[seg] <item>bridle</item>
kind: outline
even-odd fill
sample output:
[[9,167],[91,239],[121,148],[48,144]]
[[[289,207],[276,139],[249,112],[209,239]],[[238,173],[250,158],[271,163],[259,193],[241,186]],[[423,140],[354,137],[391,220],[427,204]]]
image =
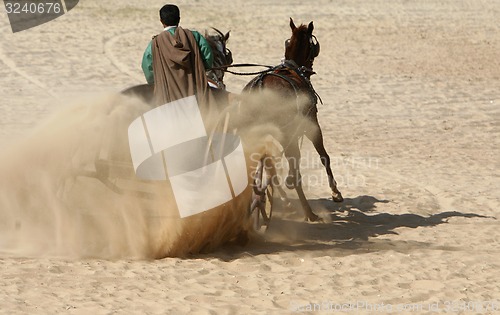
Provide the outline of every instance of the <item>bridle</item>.
[[[316,36],[311,34],[309,38],[309,53],[306,61],[310,62],[312,63],[315,57],[316,58],[319,54],[320,50],[320,46],[319,42],[316,37]],[[285,51],[290,45],[290,39],[285,40]]]
[[211,36],[211,39],[215,46],[213,50],[214,56],[214,67],[208,70],[207,74],[210,80],[214,83],[220,88],[225,88],[223,81],[224,73],[226,70],[228,65],[231,65],[233,61],[231,49],[230,51],[226,46],[226,43],[224,39],[224,36],[221,32],[214,28],[219,34],[215,36]]
[[315,35],[311,35],[311,36],[309,39],[310,50],[308,59],[312,61],[315,58],[319,55],[320,49],[320,45]]
[[[287,65],[300,70],[301,74],[307,77],[315,73],[312,69],[304,66],[297,66],[293,61],[287,63],[285,59],[282,64],[275,67],[267,65],[247,63],[237,64],[232,64],[233,60],[231,51],[225,47],[225,42],[219,39],[216,44],[224,43],[224,46],[218,47],[217,51],[220,55],[223,55],[227,62],[224,64],[224,60],[221,61],[222,65],[220,66],[215,66],[209,70],[216,74],[221,81],[225,72],[231,73],[231,74],[244,76],[265,74],[273,71],[283,65]],[[315,35],[311,35],[309,38],[309,54],[306,61],[312,62],[319,55],[320,49],[320,45]],[[227,69],[230,67],[265,67],[265,70],[253,72],[235,72]],[[285,40],[285,52],[290,44],[290,39]],[[222,36],[222,33],[218,33]]]
[[219,37],[216,43],[217,50],[216,51],[218,56],[220,60],[221,65],[228,65],[232,64],[233,61],[232,54],[231,50],[226,47],[226,43]]

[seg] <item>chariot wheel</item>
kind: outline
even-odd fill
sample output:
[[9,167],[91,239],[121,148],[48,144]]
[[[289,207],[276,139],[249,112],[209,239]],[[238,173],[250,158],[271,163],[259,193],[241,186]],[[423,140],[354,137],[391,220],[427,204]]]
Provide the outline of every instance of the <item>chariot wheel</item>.
[[259,161],[256,170],[252,186],[252,201],[249,208],[249,214],[253,221],[253,227],[256,232],[263,233],[267,230],[272,216],[273,204],[274,189],[270,172],[266,167],[264,162],[265,158],[264,158]]

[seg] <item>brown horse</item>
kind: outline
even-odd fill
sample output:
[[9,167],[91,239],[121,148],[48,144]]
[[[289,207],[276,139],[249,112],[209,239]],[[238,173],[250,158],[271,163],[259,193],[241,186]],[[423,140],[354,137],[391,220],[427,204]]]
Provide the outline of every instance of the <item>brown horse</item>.
[[[310,76],[316,73],[312,70],[314,58],[319,55],[319,44],[312,33],[314,28],[313,24],[296,26],[290,17],[290,25],[292,32],[291,38],[286,41],[285,60],[282,64],[256,77],[245,86],[243,96],[248,95],[250,99],[255,99],[254,95],[262,95],[263,100],[257,98],[257,102],[266,103],[264,109],[260,103],[261,112],[256,123],[270,123],[276,126],[280,132],[279,141],[289,165],[289,172],[285,182],[288,188],[295,188],[307,219],[316,222],[319,218],[312,210],[306,199],[302,186],[299,166],[301,156],[299,144],[299,139],[304,135],[312,142],[321,159],[321,163],[325,166],[334,202],[340,202],[344,200],[338,188],[330,166],[330,158],[323,144],[323,137],[317,115],[317,106],[318,96],[310,81]],[[245,97],[242,97],[243,103],[240,108],[260,106],[250,101],[245,104]],[[269,91],[278,96],[278,101],[267,98]]]
[[[230,65],[233,61],[231,52],[226,45],[229,38],[229,32],[224,34],[216,28],[212,28],[218,33],[216,35],[212,35],[207,32],[205,33],[205,37],[211,48],[214,56],[214,61],[213,68],[216,70],[207,69],[207,79],[212,85],[220,90],[226,88],[223,82],[224,72],[222,66]],[[152,102],[154,90],[154,84],[142,84],[133,86],[121,91],[121,94],[137,97],[149,104],[153,103]]]

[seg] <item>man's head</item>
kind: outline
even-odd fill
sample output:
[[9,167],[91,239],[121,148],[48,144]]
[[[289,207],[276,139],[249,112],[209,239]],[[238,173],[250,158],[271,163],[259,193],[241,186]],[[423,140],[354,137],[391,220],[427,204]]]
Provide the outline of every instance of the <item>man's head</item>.
[[160,10],[160,19],[164,26],[176,26],[179,24],[180,18],[180,12],[179,8],[175,5],[171,4],[165,4]]

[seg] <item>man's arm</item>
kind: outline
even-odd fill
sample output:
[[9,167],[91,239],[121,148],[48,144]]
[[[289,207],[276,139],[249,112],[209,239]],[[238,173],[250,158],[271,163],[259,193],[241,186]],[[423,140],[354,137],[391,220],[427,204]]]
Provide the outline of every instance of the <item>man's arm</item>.
[[209,44],[205,38],[198,32],[196,31],[192,31],[192,32],[201,52],[203,62],[206,69],[208,69],[212,68],[213,64],[213,55],[212,50]]
[[143,55],[142,64],[142,69],[143,71],[148,84],[154,84],[153,64],[152,49],[152,41],[150,41]]

